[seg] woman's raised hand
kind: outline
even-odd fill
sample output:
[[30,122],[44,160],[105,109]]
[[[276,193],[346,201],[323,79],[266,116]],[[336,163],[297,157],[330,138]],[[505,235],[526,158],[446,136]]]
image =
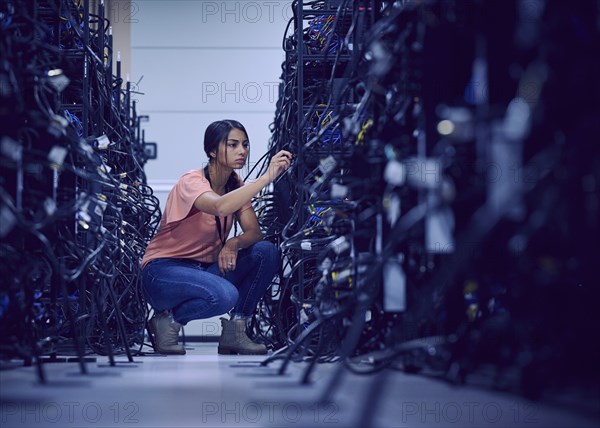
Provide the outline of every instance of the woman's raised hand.
[[292,154],[285,150],[281,150],[273,156],[271,160],[266,174],[270,182],[274,181],[278,176],[289,168],[291,163],[292,158]]

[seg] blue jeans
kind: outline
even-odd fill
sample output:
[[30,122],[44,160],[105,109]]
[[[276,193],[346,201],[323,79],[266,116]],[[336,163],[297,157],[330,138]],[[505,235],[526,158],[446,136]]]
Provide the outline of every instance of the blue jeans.
[[255,311],[258,303],[269,286],[279,267],[280,260],[279,251],[275,245],[266,241],[261,241],[249,247],[239,251],[235,270],[222,275],[216,262],[205,268],[195,261],[189,259],[165,258],[155,260],[146,265],[142,272],[142,289],[147,300],[156,311],[172,310],[174,320],[183,325],[194,319],[203,319],[226,313],[234,307],[234,315],[251,316]]

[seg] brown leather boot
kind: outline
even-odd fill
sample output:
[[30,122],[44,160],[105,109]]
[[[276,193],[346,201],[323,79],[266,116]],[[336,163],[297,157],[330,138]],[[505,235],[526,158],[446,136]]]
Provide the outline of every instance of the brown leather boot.
[[267,353],[266,345],[262,344],[258,344],[251,341],[246,334],[246,323],[244,319],[240,319],[228,320],[224,318],[220,318],[222,327],[222,331],[219,342],[218,349],[218,354],[229,354],[252,355],[263,355]]
[[155,352],[163,354],[184,355],[186,352],[182,344],[178,344],[178,338],[181,325],[173,320],[170,311],[164,311],[154,315],[149,322],[148,329],[154,339],[153,342]]

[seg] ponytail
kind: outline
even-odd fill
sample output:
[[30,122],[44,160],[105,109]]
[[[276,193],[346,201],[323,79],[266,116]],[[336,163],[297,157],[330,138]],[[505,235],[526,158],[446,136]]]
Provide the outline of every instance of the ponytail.
[[240,185],[238,177],[234,170],[232,172],[225,186],[225,192],[227,193],[231,191],[235,190],[240,187]]

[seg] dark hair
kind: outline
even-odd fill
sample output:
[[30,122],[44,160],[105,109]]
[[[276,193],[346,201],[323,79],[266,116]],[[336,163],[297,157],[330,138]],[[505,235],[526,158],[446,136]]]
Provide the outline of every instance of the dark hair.
[[[228,135],[232,129],[238,129],[244,132],[246,139],[248,135],[244,126],[239,121],[227,119],[213,122],[206,129],[204,137],[204,150],[210,162],[214,159],[209,154],[214,151],[218,153],[219,146],[222,142],[226,142]],[[225,192],[228,192],[239,187],[239,183],[236,172],[233,171],[225,187]]]

